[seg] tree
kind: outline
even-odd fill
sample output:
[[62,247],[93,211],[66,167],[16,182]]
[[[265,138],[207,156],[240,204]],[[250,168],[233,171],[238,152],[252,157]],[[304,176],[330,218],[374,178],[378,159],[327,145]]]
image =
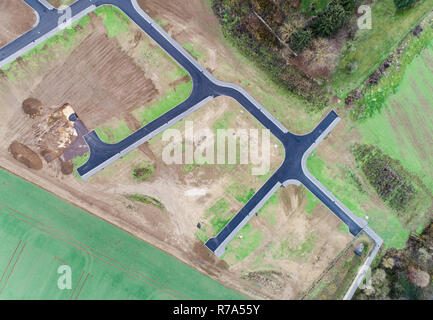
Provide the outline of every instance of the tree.
[[289,45],[291,49],[298,53],[301,52],[307,47],[311,44],[312,38],[312,31],[309,29],[302,29],[293,33],[290,37],[289,41]]
[[345,10],[347,12],[351,14],[352,14],[355,8],[356,2],[356,0],[337,0],[337,3],[342,6]]
[[333,35],[345,24],[347,16],[345,9],[341,5],[337,4],[330,4],[325,10],[325,11],[311,21],[310,27],[313,32],[314,36],[319,37],[330,37]]
[[303,21],[301,17],[296,16],[292,17],[291,17],[289,21],[288,21],[280,27],[280,30],[279,30],[281,38],[285,41],[289,40],[291,35],[298,30],[303,27]]
[[402,10],[410,7],[416,2],[419,0],[394,0],[394,2],[398,10]]

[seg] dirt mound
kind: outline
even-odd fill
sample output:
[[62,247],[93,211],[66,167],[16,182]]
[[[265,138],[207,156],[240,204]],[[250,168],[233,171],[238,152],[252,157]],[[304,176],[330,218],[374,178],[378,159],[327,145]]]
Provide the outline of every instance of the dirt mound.
[[42,115],[43,107],[42,103],[38,100],[30,97],[30,98],[27,99],[23,101],[22,106],[24,113],[28,114],[31,118],[33,118]]
[[60,160],[61,162],[61,170],[62,174],[67,175],[68,175],[72,174],[73,170],[73,162],[71,161],[64,161]]
[[65,104],[50,114],[44,119],[43,119],[35,132],[34,136],[42,156],[47,162],[51,162],[61,156],[66,149],[77,139],[77,131],[75,130],[73,122],[68,120],[70,114],[75,112],[69,104]]
[[16,141],[14,141],[9,147],[9,151],[17,161],[21,162],[29,168],[36,170],[38,170],[42,169],[43,165],[41,160],[37,153],[36,153],[26,146]]

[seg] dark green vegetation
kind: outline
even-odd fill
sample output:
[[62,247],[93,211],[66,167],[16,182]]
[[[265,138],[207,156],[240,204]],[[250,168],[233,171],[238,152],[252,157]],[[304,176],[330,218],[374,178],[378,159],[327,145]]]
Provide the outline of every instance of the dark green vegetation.
[[352,1],[348,0],[344,2],[349,11],[346,11],[344,7],[338,3],[341,2],[337,0],[329,3],[325,9],[319,14],[313,18],[309,26],[313,33],[317,37],[330,37],[334,35],[338,30],[344,26],[348,19],[353,13],[355,5],[355,0]]
[[142,182],[148,180],[153,176],[155,169],[153,165],[151,164],[141,164],[141,165],[134,167],[133,170],[132,174],[135,180],[139,182]]
[[401,212],[405,210],[409,205],[410,201],[414,199],[416,190],[412,182],[414,179],[401,164],[398,160],[393,159],[384,153],[377,147],[370,145],[362,144],[355,144],[352,150],[358,165],[378,194],[391,208]]
[[[0,279],[0,298],[5,299],[240,299],[244,297],[163,252],[98,218],[5,171],[0,171],[0,236],[2,240],[0,248],[0,272],[6,275]],[[72,268],[72,290],[59,290],[57,284],[59,278],[58,267],[66,264]]]
[[[402,10],[402,9],[406,9],[412,6],[417,2],[420,0],[395,0],[394,0],[395,6],[396,4],[397,9]],[[422,1],[424,0],[421,0]]]
[[399,250],[393,249],[388,250],[376,267],[372,270],[371,286],[357,292],[354,299],[395,299],[432,300],[433,298],[433,233],[433,223],[420,235],[413,234],[408,241],[405,248]]
[[157,199],[153,197],[147,195],[137,194],[128,194],[124,196],[130,201],[134,201],[150,205],[152,205],[160,209],[164,209],[164,205]]
[[311,44],[312,39],[313,35],[312,31],[308,29],[302,29],[296,31],[290,36],[289,40],[289,44],[290,48],[296,52],[300,52],[302,51]]
[[299,31],[297,36],[291,37],[292,32],[282,37],[287,39],[285,43],[276,33],[294,12],[287,1],[279,0],[275,1],[267,0],[250,0],[246,1],[234,0],[213,0],[212,5],[214,12],[219,18],[223,28],[223,32],[244,55],[250,58],[270,74],[275,81],[282,84],[288,89],[314,103],[317,108],[323,108],[325,92],[321,86],[305,73],[293,66],[286,63],[289,47],[287,42],[300,49],[308,45],[308,33]]

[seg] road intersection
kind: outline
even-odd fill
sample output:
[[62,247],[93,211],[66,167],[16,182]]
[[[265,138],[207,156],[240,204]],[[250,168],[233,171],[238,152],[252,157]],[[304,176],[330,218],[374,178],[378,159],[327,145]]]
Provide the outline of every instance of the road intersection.
[[[191,77],[193,85],[192,93],[186,100],[116,144],[103,143],[94,130],[83,136],[91,151],[88,161],[76,170],[84,180],[88,178],[161,132],[219,96],[230,96],[238,102],[283,144],[285,151],[285,159],[280,167],[221,231],[220,233],[206,242],[206,247],[219,257],[224,253],[227,244],[235,237],[237,233],[278,189],[292,184],[303,185],[309,190],[343,222],[347,225],[351,234],[355,236],[364,230],[375,242],[374,255],[367,260],[368,266],[382,244],[382,240],[368,227],[366,221],[356,216],[338,200],[318,181],[307,171],[306,164],[307,157],[313,150],[331,131],[340,119],[334,111],[330,112],[313,131],[304,135],[298,135],[291,133],[261,105],[242,88],[236,85],[217,80],[174,40],[138,6],[136,0],[78,0],[70,6],[71,22],[75,22],[100,6],[109,5],[117,7],[139,26],[145,32],[164,50],[188,72]],[[32,48],[60,31],[59,20],[64,13],[48,5],[45,1],[23,0],[38,13],[37,23],[33,29],[0,49],[0,68],[11,62]]]

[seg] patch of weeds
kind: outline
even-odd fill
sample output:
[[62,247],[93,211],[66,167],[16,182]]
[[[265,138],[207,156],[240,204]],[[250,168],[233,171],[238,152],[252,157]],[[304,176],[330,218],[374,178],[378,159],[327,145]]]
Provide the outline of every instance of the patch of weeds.
[[72,160],[74,169],[73,170],[74,175],[78,178],[80,177],[80,176],[77,171],[77,168],[85,164],[89,158],[90,154],[90,152],[86,152],[83,156],[78,156],[73,159]]
[[229,255],[234,256],[236,261],[240,261],[244,259],[250,255],[254,250],[260,246],[261,240],[263,237],[262,233],[256,230],[248,223],[239,231],[237,238],[232,240],[227,246],[226,252],[222,258]]
[[255,193],[255,191],[253,188],[249,188],[243,185],[242,185],[233,184],[228,187],[227,192],[228,194],[233,195],[235,199],[239,202],[243,204],[245,204],[252,198]]
[[160,209],[164,209],[164,205],[157,199],[153,197],[147,195],[137,194],[129,194],[124,196],[131,201],[138,202],[154,206]]
[[142,164],[140,165],[135,167],[133,170],[132,174],[135,180],[139,182],[142,182],[148,180],[153,176],[155,168],[154,167],[152,164]]
[[175,107],[187,99],[192,90],[192,81],[187,81],[189,82],[182,83],[178,85],[174,88],[169,91],[167,95],[162,98],[148,108],[145,109],[141,108],[137,109],[134,113],[140,122],[144,125],[154,120],[162,115],[171,109]]
[[197,51],[196,47],[193,44],[189,43],[184,43],[183,46],[194,58],[198,60],[204,56],[201,52]]
[[365,193],[365,190],[363,188],[362,183],[360,179],[356,173],[352,170],[351,169],[347,169],[347,171],[345,177],[348,182],[353,184],[359,192],[364,193]]
[[104,17],[104,24],[106,28],[108,33],[108,37],[111,38],[116,36],[122,32],[127,32],[129,29],[129,25],[130,19],[122,12],[118,9],[114,7],[110,6],[102,6],[94,11],[96,15],[100,16],[103,15]]

